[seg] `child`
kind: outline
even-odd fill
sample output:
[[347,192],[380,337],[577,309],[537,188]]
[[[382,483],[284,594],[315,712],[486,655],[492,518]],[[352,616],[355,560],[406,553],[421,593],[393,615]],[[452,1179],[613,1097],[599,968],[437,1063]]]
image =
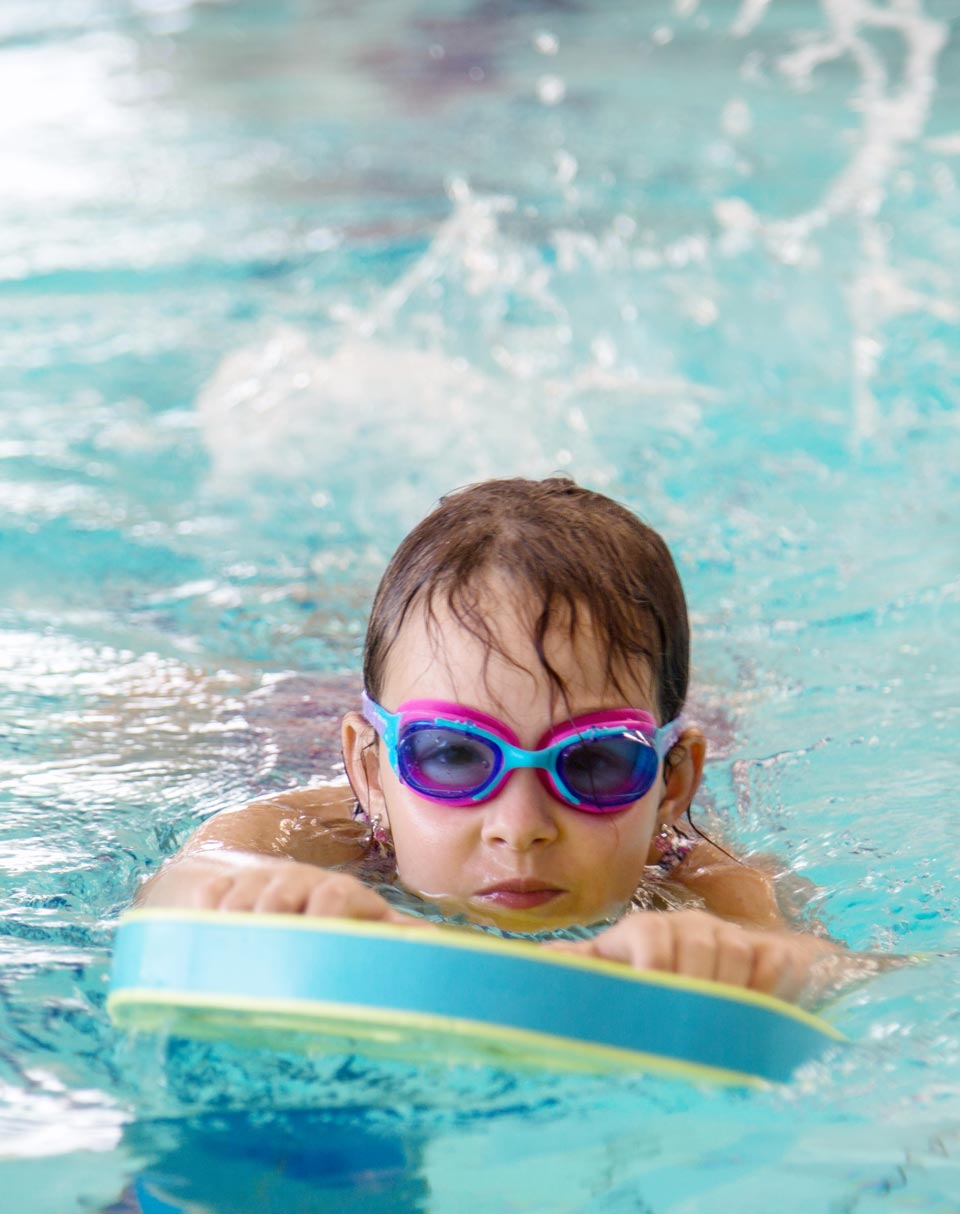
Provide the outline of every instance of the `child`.
[[390,881],[438,907],[443,914],[530,935],[581,925],[603,925],[590,939],[551,941],[545,946],[806,1000],[854,963],[832,941],[788,929],[768,874],[741,863],[702,837],[694,841],[679,826],[697,791],[705,756],[705,736],[681,716],[688,683],[689,643],[686,604],[675,566],[662,539],[623,507],[566,479],[488,481],[451,494],[403,540],[376,592],[366,636],[362,711],[349,711],[341,724],[348,787],[306,788],[213,816],[140,892],[140,905],[312,914],[411,924],[370,885]]

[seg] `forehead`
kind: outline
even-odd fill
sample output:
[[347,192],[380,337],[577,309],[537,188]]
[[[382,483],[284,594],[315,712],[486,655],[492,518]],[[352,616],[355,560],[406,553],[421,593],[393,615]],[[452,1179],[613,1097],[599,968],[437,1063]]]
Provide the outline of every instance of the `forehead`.
[[569,610],[558,610],[543,639],[543,657],[560,678],[563,691],[550,679],[535,642],[539,604],[532,604],[517,589],[500,579],[480,589],[471,601],[469,614],[460,619],[444,598],[438,595],[429,613],[425,605],[418,605],[409,613],[388,654],[381,699],[390,709],[407,700],[418,698],[447,699],[489,712],[515,725],[522,737],[525,726],[625,704],[654,711],[653,681],[646,663],[639,661],[629,670],[615,666],[613,679],[608,676],[609,644],[595,629],[586,606],[578,607],[573,630]]

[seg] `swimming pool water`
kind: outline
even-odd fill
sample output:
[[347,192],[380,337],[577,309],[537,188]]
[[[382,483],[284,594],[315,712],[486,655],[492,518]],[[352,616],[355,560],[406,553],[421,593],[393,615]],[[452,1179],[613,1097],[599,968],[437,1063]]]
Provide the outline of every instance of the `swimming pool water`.
[[[561,3],[113,0],[7,0],[0,12],[0,369],[0,648],[0,1158],[5,1208],[37,1214],[118,1210],[651,1211],[952,1211],[960,1209],[960,1075],[957,806],[960,400],[960,12],[953,0],[781,0]],[[720,725],[701,812],[744,848],[774,854],[820,889],[812,908],[853,947],[929,953],[928,962],[844,995],[829,1016],[856,1044],[770,1094],[710,1093],[652,1080],[592,1081],[275,1057],[114,1037],[103,1009],[112,924],[141,878],[206,814],[263,790],[336,775],[335,719],[353,697],[366,602],[392,546],[442,491],[472,478],[560,469],[625,500],[665,533],[678,557],[694,619],[697,705]]]

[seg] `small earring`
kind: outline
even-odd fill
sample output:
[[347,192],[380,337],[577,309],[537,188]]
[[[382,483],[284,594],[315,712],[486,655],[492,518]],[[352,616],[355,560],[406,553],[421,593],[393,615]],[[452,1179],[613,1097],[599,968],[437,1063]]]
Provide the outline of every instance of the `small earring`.
[[675,828],[663,822],[650,843],[660,856],[657,866],[663,874],[669,874],[680,865],[694,847],[694,841]]
[[384,824],[380,815],[376,815],[370,822],[371,837],[380,850],[386,850],[392,846],[392,838],[388,826]]

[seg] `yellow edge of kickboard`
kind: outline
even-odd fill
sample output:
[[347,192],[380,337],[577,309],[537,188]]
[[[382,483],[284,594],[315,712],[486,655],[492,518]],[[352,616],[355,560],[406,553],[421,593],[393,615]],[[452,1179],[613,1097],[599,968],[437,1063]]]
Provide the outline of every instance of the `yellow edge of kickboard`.
[[[248,1018],[259,1013],[291,1015],[303,1021],[309,1016],[337,1020],[345,1036],[362,1039],[364,1022],[384,1027],[439,1033],[496,1045],[533,1049],[557,1059],[566,1049],[584,1061],[567,1069],[595,1071],[586,1060],[593,1059],[607,1074],[614,1070],[615,1063],[646,1072],[696,1081],[767,1089],[774,1081],[746,1073],[654,1054],[598,1044],[537,1031],[486,1024],[431,1013],[401,1012],[336,1002],[213,995],[131,988],[109,995],[106,1008],[111,1016],[121,1021],[124,1012],[145,1006],[239,1013]],[[291,1026],[288,1032],[311,1032],[311,1028]],[[127,1016],[127,1026],[136,1030],[136,1016]]]
[[846,1041],[845,1036],[833,1026],[813,1013],[772,996],[719,982],[652,970],[637,970],[623,963],[542,948],[531,958],[532,942],[509,940],[473,933],[462,929],[412,920],[410,927],[359,920],[290,914],[207,910],[190,911],[177,908],[153,908],[127,912],[118,922],[157,921],[205,922],[223,925],[229,920],[232,929],[247,926],[315,931],[389,940],[400,935],[405,942],[450,947],[517,957],[562,967],[572,967],[646,985],[683,990],[761,1008],[793,1019],[836,1041]]

